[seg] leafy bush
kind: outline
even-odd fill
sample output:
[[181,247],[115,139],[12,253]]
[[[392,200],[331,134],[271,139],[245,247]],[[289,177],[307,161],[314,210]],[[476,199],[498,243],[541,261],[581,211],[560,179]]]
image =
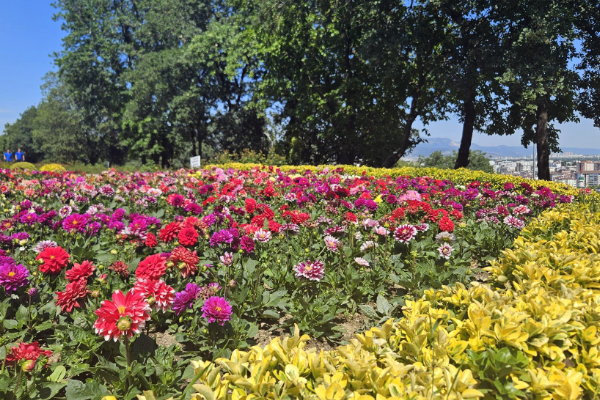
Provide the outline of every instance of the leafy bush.
[[40,171],[57,172],[65,172],[66,170],[62,165],[54,163],[50,164],[43,165],[40,169]]
[[13,169],[27,169],[31,171],[36,169],[35,165],[32,164],[28,162],[17,162],[15,163],[10,165],[10,168]]

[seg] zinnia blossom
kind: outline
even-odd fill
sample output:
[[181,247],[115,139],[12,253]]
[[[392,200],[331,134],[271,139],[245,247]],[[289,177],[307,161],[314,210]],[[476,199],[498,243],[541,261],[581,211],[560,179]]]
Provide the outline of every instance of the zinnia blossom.
[[28,284],[29,282],[28,277],[30,272],[22,265],[17,265],[13,262],[5,262],[0,265],[0,285],[4,286],[6,294],[10,294],[14,293],[17,289]]
[[178,236],[179,243],[185,246],[192,246],[196,244],[198,240],[198,233],[194,228],[190,227],[186,227],[179,231]]
[[324,266],[323,262],[317,260],[315,261],[310,261],[302,262],[298,264],[293,267],[296,277],[300,278],[304,278],[315,281],[320,281],[324,276]]
[[217,322],[219,325],[223,326],[225,322],[229,321],[231,317],[232,312],[232,308],[225,298],[219,297],[214,296],[207,299],[204,304],[202,308],[202,316],[207,319],[209,323]]
[[95,268],[92,262],[85,260],[81,264],[75,263],[73,268],[65,272],[66,278],[70,283],[71,282],[82,279],[86,279],[91,276]]
[[160,240],[166,243],[168,243],[174,240],[178,233],[181,228],[181,224],[178,222],[172,222],[164,227],[164,228],[160,230],[159,235]]
[[110,340],[111,338],[115,341],[125,335],[131,338],[135,334],[139,334],[145,326],[145,322],[151,318],[151,309],[140,291],[130,291],[124,295],[120,290],[116,290],[112,296],[112,301],[108,300],[103,301],[100,308],[94,312],[99,317],[94,324],[96,334],[103,336],[106,341]]
[[441,231],[450,232],[452,232],[454,229],[454,223],[448,217],[444,217],[442,218],[441,218],[438,224]]
[[165,258],[159,254],[155,254],[148,257],[139,263],[138,267],[135,272],[137,278],[156,280],[160,279],[165,273],[167,268],[167,264]]
[[198,285],[194,283],[187,283],[185,290],[182,291],[175,294],[175,298],[173,304],[172,309],[178,316],[187,309],[193,308],[194,303],[199,296],[200,292],[200,289]]
[[84,215],[78,214],[73,214],[66,217],[62,224],[63,229],[68,232],[75,232],[73,231],[85,232],[86,228],[87,219]]
[[56,305],[60,307],[62,312],[66,312],[71,313],[73,310],[73,308],[79,308],[82,306],[81,301],[90,293],[86,286],[86,281],[83,279],[79,279],[71,282],[66,286],[66,290],[63,292],[56,292],[58,297],[56,303]]
[[145,244],[146,246],[151,248],[155,247],[158,243],[156,237],[153,233],[147,233]]
[[45,248],[36,258],[37,261],[42,260],[43,262],[39,268],[41,272],[51,274],[59,273],[67,264],[70,256],[63,248],[59,247]]

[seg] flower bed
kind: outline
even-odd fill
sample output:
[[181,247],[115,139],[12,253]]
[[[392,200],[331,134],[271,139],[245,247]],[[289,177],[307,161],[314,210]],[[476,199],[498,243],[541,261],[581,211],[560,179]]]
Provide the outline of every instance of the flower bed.
[[430,398],[467,399],[472,398],[503,399],[507,398],[550,399],[596,398],[600,390],[599,325],[600,283],[600,203],[566,207],[546,212],[532,222],[515,242],[515,249],[506,251],[489,269],[495,276],[492,285],[474,283],[468,288],[460,284],[440,290],[429,290],[421,299],[406,302],[401,320],[388,320],[383,326],[358,335],[350,344],[327,353],[304,349],[308,338],[297,331],[292,337],[273,340],[266,348],[254,347],[250,352],[235,352],[229,359],[221,358],[213,362],[192,361],[199,379],[193,399],[261,397],[268,393],[281,398],[286,396],[321,399]]
[[[353,167],[291,168],[278,169],[237,165],[207,170],[127,174],[108,171],[100,175],[77,175],[67,172],[0,171],[1,208],[0,313],[2,372],[0,376],[0,395],[16,392],[18,397],[91,399],[111,394],[127,399],[151,388],[157,396],[180,392],[194,375],[189,358],[242,357],[240,352],[272,334],[298,329],[320,340],[311,346],[327,346],[353,337],[344,322],[359,319],[358,331],[393,317],[422,318],[429,300],[413,300],[440,292],[459,299],[463,319],[473,291],[476,299],[493,290],[477,282],[493,277],[496,282],[522,282],[524,271],[492,260],[514,243],[518,252],[521,229],[535,217],[562,204],[576,206],[592,197],[559,185],[513,180],[504,182],[501,176],[467,172],[426,170],[430,177],[416,175],[422,170],[364,170]],[[418,336],[419,345],[437,340],[455,324],[446,318],[431,322],[431,338]],[[216,383],[217,369],[207,367],[202,376],[204,384],[224,395],[228,389]],[[389,349],[414,352],[411,371],[427,370],[418,347]],[[390,322],[380,332],[387,331],[382,339],[406,340]],[[285,351],[300,351],[300,336],[286,340]],[[312,385],[301,389],[317,395],[319,373],[314,372]],[[301,370],[296,383],[307,382],[306,371]],[[382,354],[389,351],[384,342],[376,340]],[[493,344],[486,336],[478,349]],[[449,365],[439,376],[453,373]],[[440,348],[449,348],[444,342],[437,342]],[[433,359],[441,351],[434,346]],[[466,347],[455,355],[461,359]],[[468,375],[458,377],[470,383]]]

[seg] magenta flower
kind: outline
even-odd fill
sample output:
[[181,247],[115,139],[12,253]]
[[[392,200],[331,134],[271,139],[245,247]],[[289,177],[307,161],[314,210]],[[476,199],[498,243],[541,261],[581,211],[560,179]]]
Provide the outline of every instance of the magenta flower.
[[173,303],[172,309],[178,316],[187,309],[191,309],[195,301],[200,295],[200,289],[198,285],[194,283],[188,283],[184,290],[175,294],[175,299]]
[[29,283],[28,279],[29,273],[27,269],[22,265],[16,265],[15,263],[7,262],[0,265],[0,285],[4,286],[5,290],[7,294],[11,294],[19,288],[28,284]]
[[243,236],[241,239],[240,245],[241,249],[245,250],[248,254],[252,253],[255,249],[255,244],[253,240],[253,239],[247,236]]
[[80,214],[71,214],[64,219],[62,226],[65,231],[72,232],[74,231],[85,232],[86,228],[87,218]]
[[213,296],[206,300],[202,308],[203,316],[210,323],[216,322],[223,326],[225,322],[229,321],[232,313],[232,309],[229,303],[224,298],[220,297]]

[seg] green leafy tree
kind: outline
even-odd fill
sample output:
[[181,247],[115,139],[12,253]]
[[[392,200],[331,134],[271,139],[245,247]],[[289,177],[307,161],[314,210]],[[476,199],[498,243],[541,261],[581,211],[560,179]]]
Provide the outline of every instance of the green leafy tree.
[[[455,160],[458,155],[457,151],[453,151],[453,154],[449,155],[444,155],[440,150],[432,152],[428,157],[419,156],[417,163],[416,161],[417,166],[440,168],[441,169],[448,169],[455,168]],[[490,159],[486,155],[486,154],[479,150],[471,151],[468,157],[470,161],[467,167],[467,169],[493,173],[493,168],[490,163]]]
[[43,153],[35,144],[33,138],[33,131],[35,127],[35,121],[38,114],[38,108],[35,106],[31,106],[22,113],[14,123],[7,123],[4,128],[4,135],[0,136],[0,147],[4,152],[7,148],[14,152],[19,148],[24,152],[27,161],[34,163],[43,160]]

